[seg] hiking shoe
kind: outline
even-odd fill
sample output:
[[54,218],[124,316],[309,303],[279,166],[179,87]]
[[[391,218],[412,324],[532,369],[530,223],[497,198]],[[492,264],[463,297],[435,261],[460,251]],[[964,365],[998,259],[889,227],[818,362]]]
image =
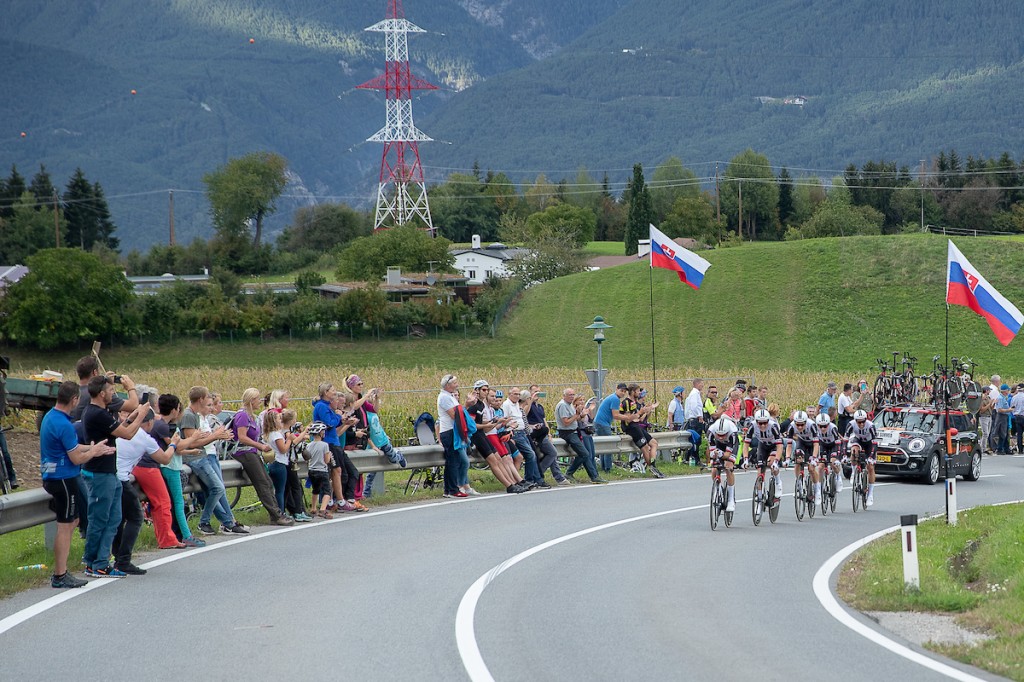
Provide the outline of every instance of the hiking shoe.
[[506,489],[506,493],[511,494],[522,492],[518,487],[517,484],[511,484],[513,485],[509,485]]
[[111,566],[107,566],[107,567],[96,569],[90,567],[85,570],[85,575],[90,577],[101,578],[122,578],[127,577],[127,574]]
[[541,481],[537,482],[531,482],[531,486],[542,489],[550,489],[552,486],[545,481]]
[[312,521],[312,517],[303,512],[300,512],[293,517],[296,522],[303,523]]
[[66,572],[61,576],[51,575],[51,587],[59,589],[64,588],[80,588],[88,584],[88,581],[74,577],[70,572]]
[[527,491],[533,490],[538,487],[538,484],[534,482],[528,481],[524,479],[517,483]]
[[222,531],[226,533],[235,534],[249,534],[250,531],[249,528],[240,523],[236,523],[231,526],[226,527],[222,526]]
[[198,529],[201,534],[209,536],[218,533],[212,526],[212,525],[208,523],[206,524],[199,524]]
[[295,521],[287,516],[281,516],[274,520],[272,525],[283,526],[290,526],[294,525]]
[[128,575],[143,575],[147,574],[147,570],[139,567],[130,562],[126,564],[119,564],[115,565],[116,569],[121,571]]
[[206,541],[194,537],[190,537],[182,540],[182,543],[187,547],[191,548],[206,547]]

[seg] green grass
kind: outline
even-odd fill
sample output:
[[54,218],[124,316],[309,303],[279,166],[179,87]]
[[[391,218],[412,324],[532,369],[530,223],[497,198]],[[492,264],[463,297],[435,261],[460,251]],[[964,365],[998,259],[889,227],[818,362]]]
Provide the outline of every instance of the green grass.
[[1020,534],[1024,523],[1024,504],[996,507],[984,507],[959,513],[957,527],[946,526],[945,519],[928,520],[918,527],[921,590],[908,590],[903,585],[900,534],[888,535],[863,548],[848,562],[839,579],[840,596],[860,610],[945,612],[959,614],[956,620],[965,626],[994,635],[993,639],[971,647],[931,646],[935,650],[959,660],[1017,680],[1024,680],[1024,574],[1024,540]]
[[599,256],[621,256],[625,255],[624,246],[624,242],[614,241],[592,241],[587,244],[584,250],[588,255]]

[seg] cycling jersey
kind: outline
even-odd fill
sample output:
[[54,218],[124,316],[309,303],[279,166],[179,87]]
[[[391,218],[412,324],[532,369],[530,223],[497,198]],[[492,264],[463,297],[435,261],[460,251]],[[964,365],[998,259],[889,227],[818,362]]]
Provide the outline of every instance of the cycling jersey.
[[709,441],[708,446],[708,451],[715,451],[714,456],[728,456],[737,454],[739,446],[739,440],[736,433],[729,433],[725,440],[720,440],[716,437],[712,436]]
[[827,446],[835,446],[843,438],[835,424],[829,423],[824,432],[818,429],[818,439],[822,447]]
[[777,423],[769,422],[764,429],[756,422],[749,427],[745,437],[745,442],[750,443],[755,439],[759,441],[759,443],[774,446],[782,442],[782,433]]
[[846,430],[845,438],[852,443],[863,445],[867,445],[878,437],[877,431],[873,422],[867,419],[862,427],[855,421],[851,421]]
[[796,424],[792,423],[786,433],[786,437],[794,441],[796,446],[809,449],[813,449],[813,444],[819,442],[819,433],[815,424],[807,423],[802,431],[798,430]]

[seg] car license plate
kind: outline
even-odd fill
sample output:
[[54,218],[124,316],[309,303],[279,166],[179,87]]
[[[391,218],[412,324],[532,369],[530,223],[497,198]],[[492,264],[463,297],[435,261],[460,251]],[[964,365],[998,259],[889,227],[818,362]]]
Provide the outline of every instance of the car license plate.
[[899,432],[894,430],[883,430],[880,435],[880,442],[885,443],[883,444],[893,445],[899,442]]
[[891,463],[891,456],[889,455],[878,455],[876,458],[877,462],[882,463]]

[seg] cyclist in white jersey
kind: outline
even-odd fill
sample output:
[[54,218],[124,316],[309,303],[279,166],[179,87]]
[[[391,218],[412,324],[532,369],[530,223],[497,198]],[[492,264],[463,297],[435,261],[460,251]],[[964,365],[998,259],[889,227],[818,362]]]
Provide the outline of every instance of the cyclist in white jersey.
[[851,459],[855,457],[866,464],[868,475],[868,494],[866,505],[869,506],[873,505],[873,490],[875,481],[874,454],[877,433],[874,423],[868,419],[865,411],[857,410],[852,421],[848,427],[844,439],[851,453]]
[[782,492],[782,486],[779,474],[779,465],[783,452],[783,438],[778,424],[772,422],[770,413],[763,408],[755,411],[754,416],[754,423],[749,427],[744,439],[753,462],[758,467],[770,467],[775,486],[775,498],[772,502],[773,506],[779,503]]
[[787,457],[796,463],[795,473],[799,477],[806,463],[807,467],[814,484],[813,493],[815,500],[820,496],[820,479],[818,474],[817,463],[819,455],[819,440],[818,431],[814,423],[809,421],[807,413],[803,411],[797,411],[794,415],[786,434],[788,440]]
[[842,470],[838,458],[839,448],[843,439],[838,429],[827,414],[821,413],[814,419],[818,430],[819,450],[819,479],[830,465],[836,482],[836,493],[842,492],[843,488],[842,479],[843,481]]
[[716,420],[709,429],[710,435],[707,448],[708,464],[713,476],[717,467],[721,466],[726,470],[727,490],[727,512],[735,511],[735,477],[734,470],[735,460],[739,447],[738,429],[731,419],[723,416]]

